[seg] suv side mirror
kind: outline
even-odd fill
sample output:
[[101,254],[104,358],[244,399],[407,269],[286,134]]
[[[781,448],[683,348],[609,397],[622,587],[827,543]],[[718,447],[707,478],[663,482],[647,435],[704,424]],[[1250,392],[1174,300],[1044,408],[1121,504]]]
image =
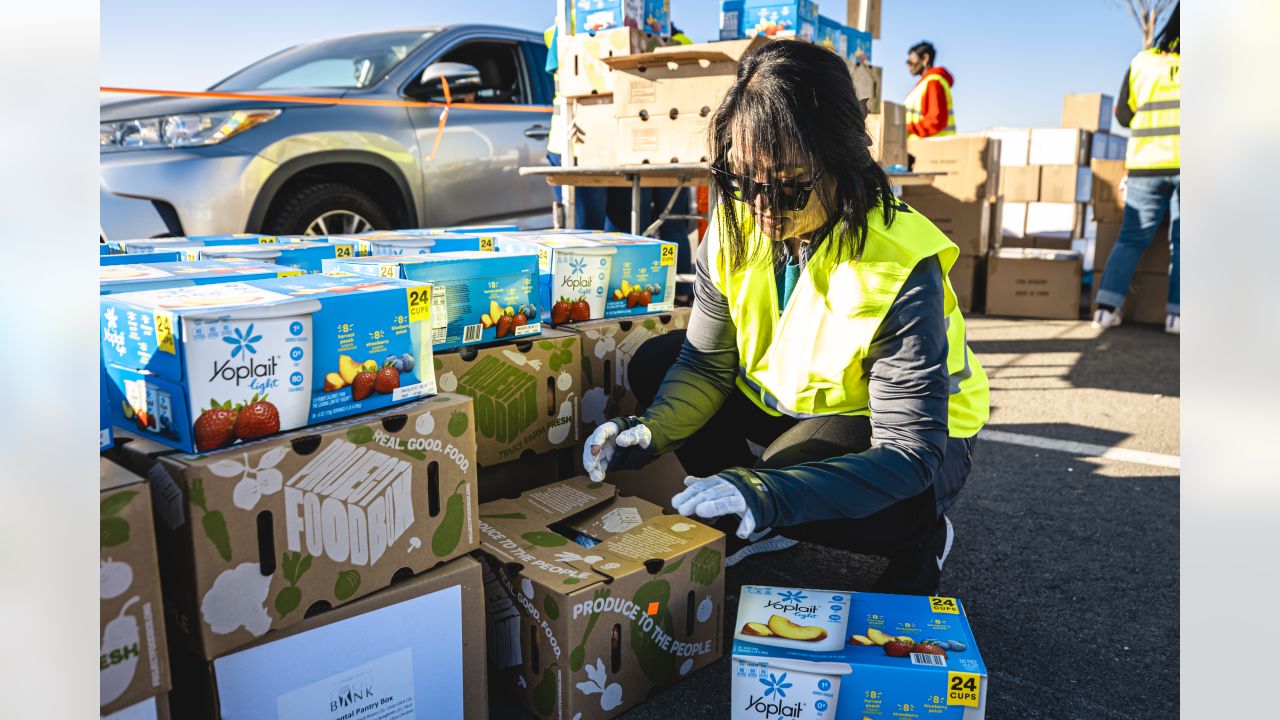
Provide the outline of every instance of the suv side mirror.
[[438,62],[429,66],[424,70],[419,82],[420,88],[417,94],[427,101],[436,102],[445,102],[444,83],[448,83],[450,94],[455,101],[463,100],[464,96],[471,96],[472,100],[482,85],[480,72],[476,67],[462,63],[448,62]]

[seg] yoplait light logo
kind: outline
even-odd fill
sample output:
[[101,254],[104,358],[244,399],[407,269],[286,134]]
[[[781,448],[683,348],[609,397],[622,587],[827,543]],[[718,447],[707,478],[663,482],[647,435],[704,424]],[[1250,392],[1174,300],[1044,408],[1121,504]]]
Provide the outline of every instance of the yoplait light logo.
[[125,340],[123,332],[119,330],[118,324],[119,320],[115,307],[109,307],[104,314],[107,325],[103,332],[103,338],[104,342],[112,346],[118,354],[124,355],[125,350]]
[[[278,356],[273,355],[264,360],[256,358],[257,350],[255,344],[262,341],[263,335],[254,334],[254,324],[249,324],[245,329],[235,328],[232,335],[223,337],[223,341],[231,346],[228,359],[223,361],[215,361],[210,381],[221,378],[224,382],[234,382],[237,387],[247,380],[251,388],[261,393],[278,386],[277,372]],[[242,361],[239,365],[231,363],[238,355]]]

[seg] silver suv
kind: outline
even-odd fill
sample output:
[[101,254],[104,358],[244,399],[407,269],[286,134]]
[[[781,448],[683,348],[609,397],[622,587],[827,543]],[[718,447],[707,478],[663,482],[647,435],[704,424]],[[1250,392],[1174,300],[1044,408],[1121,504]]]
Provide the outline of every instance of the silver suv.
[[213,86],[210,91],[349,99],[443,101],[446,80],[454,102],[546,106],[546,112],[453,109],[436,148],[440,108],[301,104],[267,100],[152,97],[102,104],[100,121],[101,234],[105,240],[241,232],[335,234],[374,229],[510,222],[531,229],[551,226],[552,191],[541,177],[520,177],[518,167],[544,164],[554,86],[544,69],[547,51],[541,37],[528,31],[493,26],[463,25],[353,35],[296,46],[265,58]]

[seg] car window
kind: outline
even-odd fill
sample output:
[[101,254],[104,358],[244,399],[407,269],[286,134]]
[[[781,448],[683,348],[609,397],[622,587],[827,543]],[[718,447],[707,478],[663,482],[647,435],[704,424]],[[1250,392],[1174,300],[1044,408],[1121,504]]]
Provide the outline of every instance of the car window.
[[[474,66],[480,72],[480,86],[473,97],[454,97],[454,101],[494,104],[532,104],[531,95],[521,67],[519,44],[513,42],[476,41],[465,43],[450,50],[436,61]],[[408,96],[417,99],[427,100],[420,85],[421,72],[405,91]]]
[[238,72],[215,86],[214,90],[235,91],[275,88],[337,88],[350,89],[370,87],[383,79],[397,65],[432,35],[431,31],[416,30],[363,34],[308,43],[291,48],[264,59]]

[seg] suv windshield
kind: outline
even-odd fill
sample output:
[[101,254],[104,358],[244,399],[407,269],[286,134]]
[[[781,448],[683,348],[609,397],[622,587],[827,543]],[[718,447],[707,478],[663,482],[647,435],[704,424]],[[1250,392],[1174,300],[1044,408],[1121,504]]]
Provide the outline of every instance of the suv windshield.
[[335,88],[352,89],[369,87],[380,81],[397,65],[432,35],[434,31],[413,30],[364,34],[302,44],[268,57],[238,72],[212,88],[221,91],[238,91],[280,88]]

